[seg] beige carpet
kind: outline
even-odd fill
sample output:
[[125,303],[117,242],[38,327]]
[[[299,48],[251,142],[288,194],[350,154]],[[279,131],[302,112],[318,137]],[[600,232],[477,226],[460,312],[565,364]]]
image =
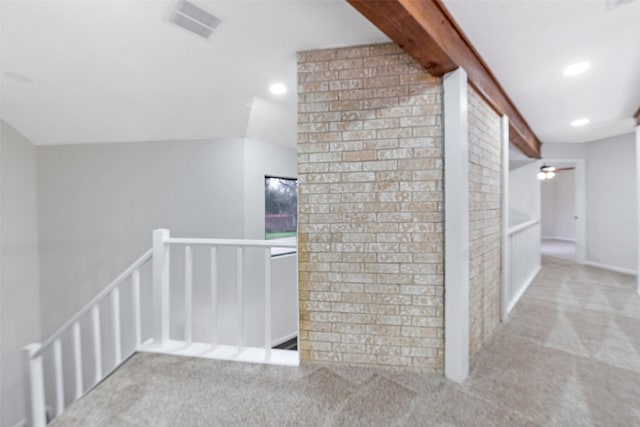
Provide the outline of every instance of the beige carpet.
[[544,267],[507,322],[499,327],[474,360],[470,377],[464,385],[457,385],[439,376],[313,365],[289,368],[145,354],[136,355],[91,393],[70,407],[53,425],[58,426],[282,426],[387,426],[391,425],[432,426],[640,426],[640,297],[634,292],[634,277],[588,267],[582,267],[554,258],[544,258]]

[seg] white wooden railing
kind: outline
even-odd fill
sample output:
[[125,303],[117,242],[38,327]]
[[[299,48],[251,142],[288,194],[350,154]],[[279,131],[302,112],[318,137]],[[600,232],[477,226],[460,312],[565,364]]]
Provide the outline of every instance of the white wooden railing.
[[[58,416],[65,410],[66,402],[77,400],[124,362],[134,351],[142,351],[230,360],[289,365],[299,365],[298,352],[272,349],[271,310],[271,282],[272,248],[296,248],[296,243],[272,241],[181,238],[172,238],[168,230],[155,230],[153,234],[153,246],[43,343],[30,344],[23,349],[28,378],[29,425],[35,427],[45,426],[47,422],[44,355],[51,351],[53,359],[53,383],[54,417]],[[262,248],[264,272],[264,343],[262,347],[247,347],[245,332],[245,278],[244,251],[249,248]],[[219,248],[235,248],[236,256],[235,270],[236,274],[236,344],[219,344],[218,337]],[[207,342],[195,342],[193,332],[194,314],[193,309],[194,263],[193,250],[195,246],[209,247],[209,318],[212,333]],[[181,247],[184,253],[184,330],[181,339],[171,339],[170,266],[171,247]],[[143,336],[142,325],[140,278],[141,267],[152,259],[152,299],[151,306],[152,330],[150,338]],[[132,325],[125,325],[126,330],[133,330],[135,346],[129,354],[122,355],[120,295],[123,286],[131,282]],[[113,354],[114,364],[106,373],[103,368],[105,350],[102,346],[105,325],[100,323],[100,305],[110,298],[112,335],[113,341],[107,350]],[[91,322],[92,351],[89,356],[82,351],[80,323],[88,314]],[[63,371],[64,359],[73,367],[74,396],[65,396],[65,376]],[[93,378],[92,387],[84,388],[83,367],[88,356],[93,357]],[[68,334],[71,339],[71,350],[63,352],[63,340]]]
[[[258,240],[203,239],[195,238],[172,238],[168,230],[156,230],[154,234],[153,247],[153,333],[152,340],[141,348],[145,351],[204,357],[216,359],[231,360],[288,365],[298,365],[299,361],[298,352],[272,350],[271,276],[272,248],[296,248],[297,244],[293,242]],[[246,345],[245,311],[245,251],[251,248],[262,250],[261,263],[264,269],[263,280],[263,296],[264,318],[262,322],[263,328],[263,345],[259,347]],[[235,327],[236,331],[234,344],[222,344],[218,342],[218,313],[219,271],[218,252],[224,248],[234,248],[236,253],[235,260],[236,302]],[[197,247],[209,247],[209,291],[210,303],[209,320],[212,333],[207,342],[198,342],[193,340],[193,248]],[[170,339],[170,326],[170,251],[172,247],[180,247],[184,252],[184,322],[183,339]],[[251,265],[251,269],[258,269],[258,265]],[[293,325],[293,329],[297,330],[297,325]]]
[[[64,382],[62,340],[66,335],[71,334],[74,387],[73,401],[77,400],[123,362],[120,317],[120,290],[127,282],[131,284],[133,323],[136,347],[141,344],[140,276],[141,267],[151,259],[153,251],[149,250],[123,272],[77,313],[44,342],[31,344],[23,348],[23,352],[28,374],[28,386],[30,407],[28,413],[29,425],[35,427],[46,425],[46,407],[44,366],[43,359],[46,352],[52,352],[53,360],[55,395],[55,416],[61,415],[65,408],[65,386]],[[100,304],[108,298],[110,299],[113,336],[112,348],[115,356],[115,364],[105,375],[103,364],[102,332],[104,327],[100,320]],[[90,315],[92,341],[93,373],[93,385],[85,390],[83,378],[83,367],[86,355],[82,351],[80,322],[86,315]]]
[[505,289],[504,308],[507,315],[509,313],[534,279],[541,267],[540,240],[540,222],[538,218],[515,225],[509,228],[507,241],[508,265],[507,282],[504,288]]

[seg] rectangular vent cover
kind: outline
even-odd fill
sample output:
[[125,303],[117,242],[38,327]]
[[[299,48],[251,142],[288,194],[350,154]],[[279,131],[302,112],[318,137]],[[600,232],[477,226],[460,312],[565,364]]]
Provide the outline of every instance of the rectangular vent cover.
[[221,23],[220,19],[197,6],[185,0],[179,0],[176,5],[169,18],[170,21],[181,27],[206,39],[210,36],[215,28]]

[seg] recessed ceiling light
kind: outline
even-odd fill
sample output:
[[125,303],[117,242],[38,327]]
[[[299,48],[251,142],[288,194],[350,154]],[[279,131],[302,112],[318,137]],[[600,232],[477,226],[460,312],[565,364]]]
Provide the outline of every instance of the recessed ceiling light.
[[272,94],[279,95],[284,94],[287,90],[285,85],[281,83],[275,83],[270,86],[270,91]]
[[585,118],[582,118],[574,120],[571,122],[571,126],[572,126],[576,127],[585,125],[589,123],[589,119]]
[[563,74],[566,76],[573,76],[578,75],[585,72],[586,71],[590,68],[590,64],[587,62],[580,62],[570,65],[564,69]]

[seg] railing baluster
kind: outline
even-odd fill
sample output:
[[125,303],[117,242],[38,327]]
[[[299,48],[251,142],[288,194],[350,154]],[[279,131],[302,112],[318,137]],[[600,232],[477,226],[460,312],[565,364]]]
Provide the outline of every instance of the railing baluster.
[[185,342],[187,346],[192,345],[192,303],[193,281],[193,275],[192,271],[193,267],[193,256],[191,247],[188,244],[185,248],[185,312],[184,316],[185,328]]
[[117,287],[112,290],[111,296],[112,320],[113,333],[115,366],[118,366],[122,360],[121,339],[120,316],[120,307],[119,288]]
[[132,274],[131,278],[132,288],[132,311],[134,326],[135,350],[141,345],[141,325],[140,282],[140,272],[137,268]]
[[[155,230],[153,252],[149,251],[114,280],[77,314],[68,321],[51,337],[42,344],[33,344],[24,348],[23,353],[29,376],[30,425],[38,427],[46,425],[46,402],[43,366],[43,350],[53,346],[54,389],[55,393],[54,413],[58,416],[64,412],[66,402],[62,339],[63,334],[71,330],[71,350],[73,354],[74,388],[74,400],[81,398],[85,392],[83,370],[88,362],[83,361],[81,318],[90,312],[94,369],[93,375],[94,385],[103,379],[102,333],[100,303],[110,295],[111,321],[115,366],[121,365],[123,359],[121,311],[120,304],[120,286],[130,275],[131,279],[133,331],[136,349],[142,344],[141,318],[141,277],[140,266],[153,255],[153,337],[156,345],[161,345],[169,340],[169,269],[170,245],[175,244],[185,244],[185,344],[193,345],[193,300],[194,296],[193,245],[210,245],[210,268],[211,342],[214,349],[218,343],[218,274],[217,245],[236,247],[237,348],[240,352],[246,347],[244,277],[244,247],[261,247],[264,252],[264,338],[265,360],[269,361],[272,355],[272,327],[271,248],[268,242],[252,241],[201,239],[171,239],[168,230]],[[534,236],[532,231],[526,234],[529,241]],[[513,241],[512,250],[520,243]],[[529,246],[526,240],[521,243]]]
[[517,267],[518,277],[517,276],[518,291],[519,291],[521,280],[522,282],[522,254],[521,233],[519,232],[515,234],[516,248],[518,255],[516,259],[517,263]]
[[162,347],[169,341],[170,337],[170,248],[166,241],[170,236],[169,230],[161,229],[156,229],[153,234],[153,255],[152,259],[153,277],[152,281],[153,289],[153,302],[152,306],[153,318],[153,339],[156,345]]
[[540,221],[534,220],[514,227],[509,231],[508,242],[509,263],[508,274],[509,281],[507,288],[507,294],[508,300],[507,313],[515,305],[533,279],[540,265]]
[[529,269],[528,270],[529,261],[528,256],[530,255],[529,240],[528,238],[529,234],[529,230],[525,230],[522,236],[522,242],[523,248],[522,246],[523,264],[523,284],[528,277]]
[[512,265],[510,288],[511,291],[509,304],[511,302],[516,294],[517,278],[517,268],[516,264],[517,258],[517,253],[515,245],[515,236],[513,233],[510,237],[510,246]]
[[245,345],[244,326],[244,308],[243,285],[243,248],[238,246],[237,251],[237,297],[238,331],[238,346],[241,350]]
[[[43,354],[50,347],[52,352],[53,384],[52,382],[53,415],[58,416],[64,412],[67,401],[76,401],[84,395],[84,370],[86,366],[83,357],[81,319],[90,312],[93,354],[95,384],[103,379],[102,331],[99,305],[109,296],[110,300],[113,335],[114,360],[116,367],[122,363],[122,336],[120,300],[120,286],[127,277],[132,276],[132,285],[136,342],[137,348],[141,340],[140,322],[140,267],[152,257],[151,249],[131,265],[53,334],[42,343],[32,344],[23,348],[23,355],[28,375],[27,400],[30,404],[30,409],[27,414],[27,425],[38,427],[46,425],[48,413],[45,391]],[[70,389],[69,378],[65,379],[65,361],[63,357],[67,351],[73,359],[72,366],[74,382],[73,394]],[[62,350],[63,336],[67,333],[71,334],[69,350]]]
[[30,410],[28,414],[29,422],[26,424],[34,427],[45,427],[47,423],[46,418],[46,406],[44,386],[43,359],[41,355],[34,357],[32,356],[41,349],[41,344],[31,344],[23,348],[23,358],[28,376],[29,383],[28,392],[28,402],[30,402]]
[[265,255],[264,261],[265,273],[265,284],[264,282],[265,290],[265,303],[264,309],[265,313],[265,317],[264,321],[265,325],[265,360],[269,361],[271,354],[271,249],[267,247],[264,251]]
[[76,401],[78,399],[83,396],[84,391],[83,386],[82,356],[81,341],[81,332],[80,325],[77,320],[73,325],[72,330],[73,348],[74,360],[75,382],[75,393],[74,397]]
[[92,307],[91,311],[92,327],[93,338],[94,356],[95,373],[94,380],[96,384],[102,379],[102,358],[101,339],[100,316],[100,310],[97,304]]
[[54,341],[53,345],[54,365],[55,382],[56,404],[56,408],[55,412],[57,416],[61,415],[64,410],[65,406],[64,387],[64,382],[62,360],[62,352],[60,338],[59,338]]
[[212,333],[211,338],[212,346],[215,348],[217,345],[217,250],[215,246],[211,248],[210,261],[210,286],[211,308]]

